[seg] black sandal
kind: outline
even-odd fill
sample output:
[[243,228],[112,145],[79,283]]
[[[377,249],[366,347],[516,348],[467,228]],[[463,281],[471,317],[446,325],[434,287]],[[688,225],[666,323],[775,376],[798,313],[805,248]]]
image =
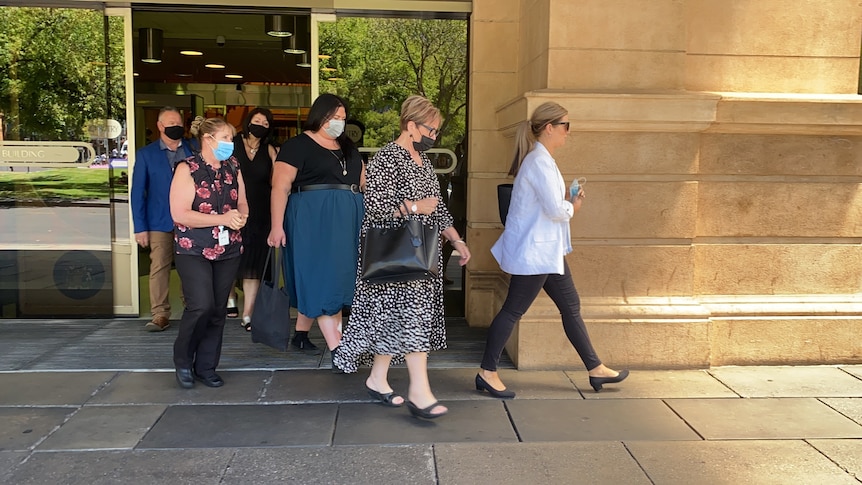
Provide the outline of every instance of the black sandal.
[[[386,406],[391,407],[400,407],[405,403],[403,397],[397,394],[393,391],[385,394],[379,392],[372,389],[366,385],[366,389],[369,395],[379,403]],[[402,403],[394,403],[394,398],[402,397]]]
[[421,409],[411,402],[410,400],[405,401],[410,412],[414,417],[428,419],[432,419],[437,418],[444,415],[448,413],[448,410],[441,413],[431,413],[431,410],[440,404],[439,402],[435,402],[425,408]]
[[[248,332],[252,331],[251,330],[251,318],[249,317],[243,317],[243,320],[241,320],[240,325]],[[248,318],[248,320],[245,319]]]

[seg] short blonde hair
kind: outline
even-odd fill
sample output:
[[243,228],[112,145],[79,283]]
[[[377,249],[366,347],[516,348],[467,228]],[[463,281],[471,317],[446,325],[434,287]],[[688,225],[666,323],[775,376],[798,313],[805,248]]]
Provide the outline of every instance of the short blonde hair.
[[401,106],[400,121],[400,130],[403,131],[407,129],[407,125],[411,121],[417,124],[424,123],[429,123],[440,118],[442,122],[441,112],[429,100],[422,96],[416,95],[412,95],[405,100]]

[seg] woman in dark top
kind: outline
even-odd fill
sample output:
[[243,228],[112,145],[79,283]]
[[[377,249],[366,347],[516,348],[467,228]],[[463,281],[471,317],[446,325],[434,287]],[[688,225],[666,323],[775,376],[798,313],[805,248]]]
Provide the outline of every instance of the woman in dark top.
[[235,280],[243,248],[240,230],[245,224],[248,212],[243,180],[236,161],[232,158],[234,130],[233,126],[218,118],[206,119],[198,116],[192,124],[191,133],[199,139],[201,151],[177,165],[170,190],[170,207],[175,226],[175,263],[181,280],[185,306],[174,348],[174,359],[177,383],[184,388],[193,388],[195,379],[210,387],[220,387],[225,383],[215,371],[219,361],[226,315],[224,303]]
[[[242,282],[243,298],[242,326],[250,331],[254,304],[268,253],[267,237],[270,231],[270,199],[272,170],[277,151],[269,142],[274,117],[269,109],[255,108],[249,112],[243,125],[244,131],[234,138],[234,156],[238,162],[244,179],[249,211],[247,224],[242,230],[244,252],[242,256],[238,276]],[[229,298],[228,308],[235,307]]]
[[341,338],[342,308],[351,304],[353,298],[358,250],[359,229],[364,213],[363,197],[360,190],[365,182],[365,170],[359,152],[343,131],[348,110],[344,99],[331,94],[321,94],[312,105],[302,133],[283,144],[276,159],[271,194],[271,230],[268,240],[269,246],[283,246],[286,282],[291,295],[291,304],[298,309],[296,332],[291,342],[291,347],[313,354],[321,353],[307,337],[312,323],[316,317],[330,351],[338,346]]

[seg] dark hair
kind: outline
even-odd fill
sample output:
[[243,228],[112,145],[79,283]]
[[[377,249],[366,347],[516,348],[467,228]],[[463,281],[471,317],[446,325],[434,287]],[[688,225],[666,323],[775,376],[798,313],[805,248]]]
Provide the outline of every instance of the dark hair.
[[[303,126],[304,130],[317,132],[328,121],[334,116],[339,107],[343,107],[345,111],[345,118],[348,119],[348,105],[344,99],[336,95],[328,93],[319,95],[312,105],[309,111],[308,116]],[[345,156],[354,149],[354,144],[346,134],[346,129],[337,139]]]
[[275,131],[273,114],[269,109],[258,107],[250,111],[246,116],[241,127],[241,131],[243,138],[247,138],[247,129],[253,118],[256,114],[263,114],[268,122],[269,128],[269,132],[265,140],[261,140],[261,144],[264,145],[269,144],[274,145],[275,141],[274,137]]

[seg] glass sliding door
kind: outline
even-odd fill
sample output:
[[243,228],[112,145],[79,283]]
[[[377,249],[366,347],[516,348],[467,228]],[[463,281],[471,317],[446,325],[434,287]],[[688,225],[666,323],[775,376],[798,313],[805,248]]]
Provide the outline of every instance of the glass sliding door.
[[0,6],[0,25],[4,25],[4,35],[0,36],[0,229],[0,318],[114,316],[115,312],[113,244],[128,239],[128,170],[123,148],[127,133],[126,112],[125,34],[123,17],[108,17],[101,9]]

